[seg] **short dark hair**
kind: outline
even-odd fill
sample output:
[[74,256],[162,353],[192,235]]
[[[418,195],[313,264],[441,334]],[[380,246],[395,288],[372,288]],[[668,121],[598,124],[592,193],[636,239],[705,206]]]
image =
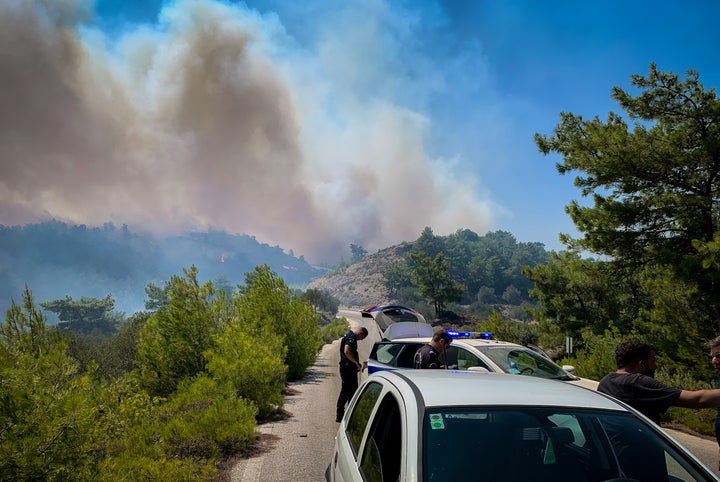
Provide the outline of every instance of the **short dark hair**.
[[708,342],[708,347],[711,349],[720,346],[720,336],[718,336]]
[[615,351],[615,357],[618,370],[619,369],[629,367],[635,364],[641,360],[646,360],[653,356],[656,352],[655,347],[651,344],[637,338],[630,338],[619,343]]
[[451,342],[452,340],[451,336],[443,329],[442,329],[435,332],[432,338],[432,341],[437,342],[441,340],[443,340],[447,343]]
[[364,335],[366,338],[368,334],[368,331],[366,327],[359,327],[357,331],[358,331]]

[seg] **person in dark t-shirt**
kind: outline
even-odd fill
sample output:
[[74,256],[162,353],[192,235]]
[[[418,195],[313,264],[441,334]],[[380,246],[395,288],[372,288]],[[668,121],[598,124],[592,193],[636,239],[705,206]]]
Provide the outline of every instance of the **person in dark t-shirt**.
[[445,330],[440,330],[435,332],[430,342],[417,350],[414,357],[414,368],[419,369],[431,369],[446,368],[440,359],[440,355],[445,353],[446,349],[452,344],[452,339]]
[[720,407],[720,389],[713,389],[689,391],[668,386],[654,379],[656,367],[656,350],[651,344],[636,338],[631,338],[620,343],[616,348],[615,355],[617,371],[607,375],[600,380],[597,390],[624,402],[642,413],[659,425],[661,416],[671,406],[676,406],[690,408],[709,408]]
[[339,369],[341,380],[341,389],[336,406],[336,422],[341,422],[345,412],[346,405],[353,396],[358,387],[358,373],[364,370],[364,365],[360,362],[358,350],[357,342],[366,338],[368,334],[368,330],[364,327],[349,330],[341,339]]

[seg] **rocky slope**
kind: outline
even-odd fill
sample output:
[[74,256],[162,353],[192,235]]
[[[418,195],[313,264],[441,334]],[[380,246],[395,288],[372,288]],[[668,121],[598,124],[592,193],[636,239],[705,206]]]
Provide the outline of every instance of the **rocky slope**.
[[392,302],[385,287],[382,272],[385,268],[400,261],[412,247],[412,243],[403,243],[379,251],[358,262],[354,263],[339,271],[314,280],[306,287],[323,290],[329,293],[340,301],[341,306],[351,308],[362,308],[374,305],[386,304]]

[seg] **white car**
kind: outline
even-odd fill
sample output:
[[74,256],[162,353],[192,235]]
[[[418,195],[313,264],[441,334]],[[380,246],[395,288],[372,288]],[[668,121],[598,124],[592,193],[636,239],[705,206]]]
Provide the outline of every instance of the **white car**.
[[[446,352],[439,357],[446,367],[460,370],[483,371],[517,374],[563,381],[593,389],[597,389],[598,381],[578,377],[573,374],[574,367],[567,365],[561,367],[539,351],[517,344],[489,339],[475,338],[454,338]],[[400,368],[413,368],[414,355],[416,350],[430,341],[430,336],[422,337],[392,337],[375,343],[371,351],[368,362],[368,374],[386,370],[394,370]],[[391,328],[400,327],[394,324]]]
[[339,427],[331,460],[326,470],[326,480],[334,482],[421,481],[427,482],[500,481],[607,482],[720,481],[696,458],[651,421],[628,406],[594,390],[537,378],[467,371],[423,370],[395,370],[375,373],[364,380],[353,398]]

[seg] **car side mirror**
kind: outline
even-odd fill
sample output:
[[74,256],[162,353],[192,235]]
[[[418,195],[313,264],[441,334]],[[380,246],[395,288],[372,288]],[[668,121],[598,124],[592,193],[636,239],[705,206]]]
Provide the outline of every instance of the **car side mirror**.
[[562,368],[567,372],[574,375],[575,367],[571,365],[563,365]]

